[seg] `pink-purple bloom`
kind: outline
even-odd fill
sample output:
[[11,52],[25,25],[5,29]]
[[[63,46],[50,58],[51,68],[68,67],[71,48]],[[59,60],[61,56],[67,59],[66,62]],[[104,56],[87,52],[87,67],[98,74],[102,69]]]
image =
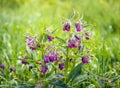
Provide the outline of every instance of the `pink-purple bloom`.
[[54,62],[54,56],[53,55],[49,55],[49,58],[50,62]]
[[70,31],[70,23],[65,23],[63,27],[63,31]]
[[39,71],[42,73],[46,73],[48,71],[48,67],[46,66],[45,66]]
[[86,40],[89,40],[91,38],[88,36],[86,36]]
[[91,39],[90,38],[89,34],[87,33],[85,33],[86,37],[85,36],[86,40],[87,40]]
[[3,70],[5,69],[5,65],[1,64],[0,67],[0,69],[4,69]]
[[48,37],[49,41],[52,41],[54,38],[55,37],[49,36]]
[[85,64],[89,63],[89,58],[90,57],[86,56],[82,58],[82,63]]
[[44,62],[45,64],[51,62],[53,62],[59,60],[59,54],[56,52],[49,52],[49,53],[44,55]]
[[28,36],[26,38],[26,43],[31,50],[36,50],[39,46],[37,43],[36,39],[38,39],[36,37]]
[[46,55],[44,55],[44,63],[49,63],[49,57]]
[[26,65],[28,63],[24,60],[23,59],[21,63],[24,65]]
[[64,63],[60,63],[59,65],[59,69],[62,70],[65,68],[65,64]]
[[75,40],[71,39],[69,39],[68,44],[68,48],[78,48],[79,43]]
[[79,23],[75,23],[75,27],[77,32],[81,32],[82,28],[82,24],[78,22]]

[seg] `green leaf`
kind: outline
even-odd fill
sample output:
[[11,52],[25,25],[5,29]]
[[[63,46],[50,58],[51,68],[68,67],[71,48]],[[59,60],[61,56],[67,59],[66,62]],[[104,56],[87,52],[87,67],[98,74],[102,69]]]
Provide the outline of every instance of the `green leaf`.
[[81,74],[83,65],[81,62],[80,64],[79,64],[69,73],[68,77],[67,82],[72,81],[78,76]]
[[63,43],[66,43],[66,41],[61,38],[57,37],[55,37],[56,39]]
[[104,88],[105,86],[105,85],[102,79],[99,79],[97,80],[101,88]]
[[86,74],[81,76],[80,76],[76,78],[73,82],[76,84],[77,83],[79,83],[87,79],[88,77],[88,75]]
[[31,59],[33,59],[33,54],[31,50],[30,50],[28,46],[26,46],[26,49],[29,54]]
[[59,81],[55,82],[55,85],[60,87],[58,88],[72,88],[66,84],[61,80],[60,79]]
[[112,84],[113,83],[120,79],[120,76],[116,77],[115,77],[111,79]]
[[53,34],[56,32],[58,28],[56,28],[56,29],[52,31],[52,35]]
[[84,44],[83,43],[80,47],[80,52],[83,52],[84,48]]

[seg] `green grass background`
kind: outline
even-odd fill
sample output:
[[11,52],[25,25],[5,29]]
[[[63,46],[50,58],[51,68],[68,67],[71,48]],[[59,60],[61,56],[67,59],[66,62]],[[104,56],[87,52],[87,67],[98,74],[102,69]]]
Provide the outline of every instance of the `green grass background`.
[[[64,20],[64,18],[70,18],[70,17],[73,13],[73,9],[77,12],[78,12],[80,16],[84,15],[84,20],[93,25],[94,25],[94,29],[91,30],[95,33],[95,37],[93,39],[94,47],[93,52],[97,59],[98,59],[97,66],[97,73],[102,75],[109,71],[115,70],[115,72],[114,76],[118,76],[120,73],[120,68],[119,70],[120,64],[120,0],[0,0],[0,63],[4,64],[8,64],[8,66],[16,66],[16,61],[23,52],[24,52],[25,48],[25,39],[24,35],[27,34],[34,34],[38,35],[42,32],[46,30],[46,28],[53,27],[50,29],[56,29],[54,28],[58,27],[60,32],[62,30],[62,23]],[[56,35],[57,35],[61,34],[57,31]],[[120,81],[117,81],[118,87],[120,82]]]

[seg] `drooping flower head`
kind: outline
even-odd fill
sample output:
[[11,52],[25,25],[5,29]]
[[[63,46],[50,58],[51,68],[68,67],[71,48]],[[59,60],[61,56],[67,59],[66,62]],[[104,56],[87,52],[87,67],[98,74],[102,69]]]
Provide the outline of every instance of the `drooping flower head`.
[[86,40],[90,40],[90,37],[88,33],[85,33],[85,36]]
[[54,55],[50,54],[49,55],[49,60],[50,62],[54,62]]
[[45,66],[39,71],[42,73],[46,73],[48,71],[48,67],[46,66]]
[[79,22],[77,22],[76,21],[75,26],[77,32],[81,32],[82,28],[83,28],[83,24]]
[[51,41],[55,38],[51,36],[48,36],[48,40]]
[[24,65],[29,64],[24,60],[23,59],[21,63]]
[[48,53],[44,55],[44,61],[45,65],[46,63],[53,62],[59,60],[59,55],[57,51],[49,51]]
[[68,48],[78,48],[79,44],[76,40],[72,39],[69,39],[68,44]]
[[5,65],[1,64],[0,65],[0,69],[4,69],[3,70],[5,69]]
[[82,58],[82,63],[85,64],[89,63],[89,58],[90,57],[86,56]]
[[70,23],[66,22],[65,24],[64,22],[63,31],[70,31]]
[[26,40],[26,43],[31,50],[36,50],[39,46],[37,43],[37,38],[32,36],[27,36],[25,42]]
[[59,65],[59,69],[62,70],[65,68],[65,64],[64,63],[60,63]]
[[49,57],[46,55],[44,55],[44,61],[45,65],[47,63],[49,63]]

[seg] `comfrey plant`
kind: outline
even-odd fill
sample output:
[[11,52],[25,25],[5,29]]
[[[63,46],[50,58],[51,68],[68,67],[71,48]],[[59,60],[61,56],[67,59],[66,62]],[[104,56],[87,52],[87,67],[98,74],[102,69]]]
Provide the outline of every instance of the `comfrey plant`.
[[26,40],[27,52],[23,57],[21,61],[21,64],[30,66],[29,67],[29,71],[33,71],[38,78],[38,84],[43,88],[59,88],[57,87],[65,88],[69,88],[76,87],[75,79],[82,74],[83,74],[82,69],[84,65],[89,63],[92,57],[91,53],[90,55],[90,49],[89,51],[88,47],[85,47],[85,43],[90,42],[90,32],[86,27],[87,24],[83,21],[79,20],[75,22],[73,22],[69,20],[68,20],[64,22],[62,28],[60,29],[61,31],[61,36],[54,35],[54,33],[58,30],[50,31],[52,30],[47,30],[47,32],[44,32],[40,37],[36,36],[32,36],[30,35],[26,36]]

